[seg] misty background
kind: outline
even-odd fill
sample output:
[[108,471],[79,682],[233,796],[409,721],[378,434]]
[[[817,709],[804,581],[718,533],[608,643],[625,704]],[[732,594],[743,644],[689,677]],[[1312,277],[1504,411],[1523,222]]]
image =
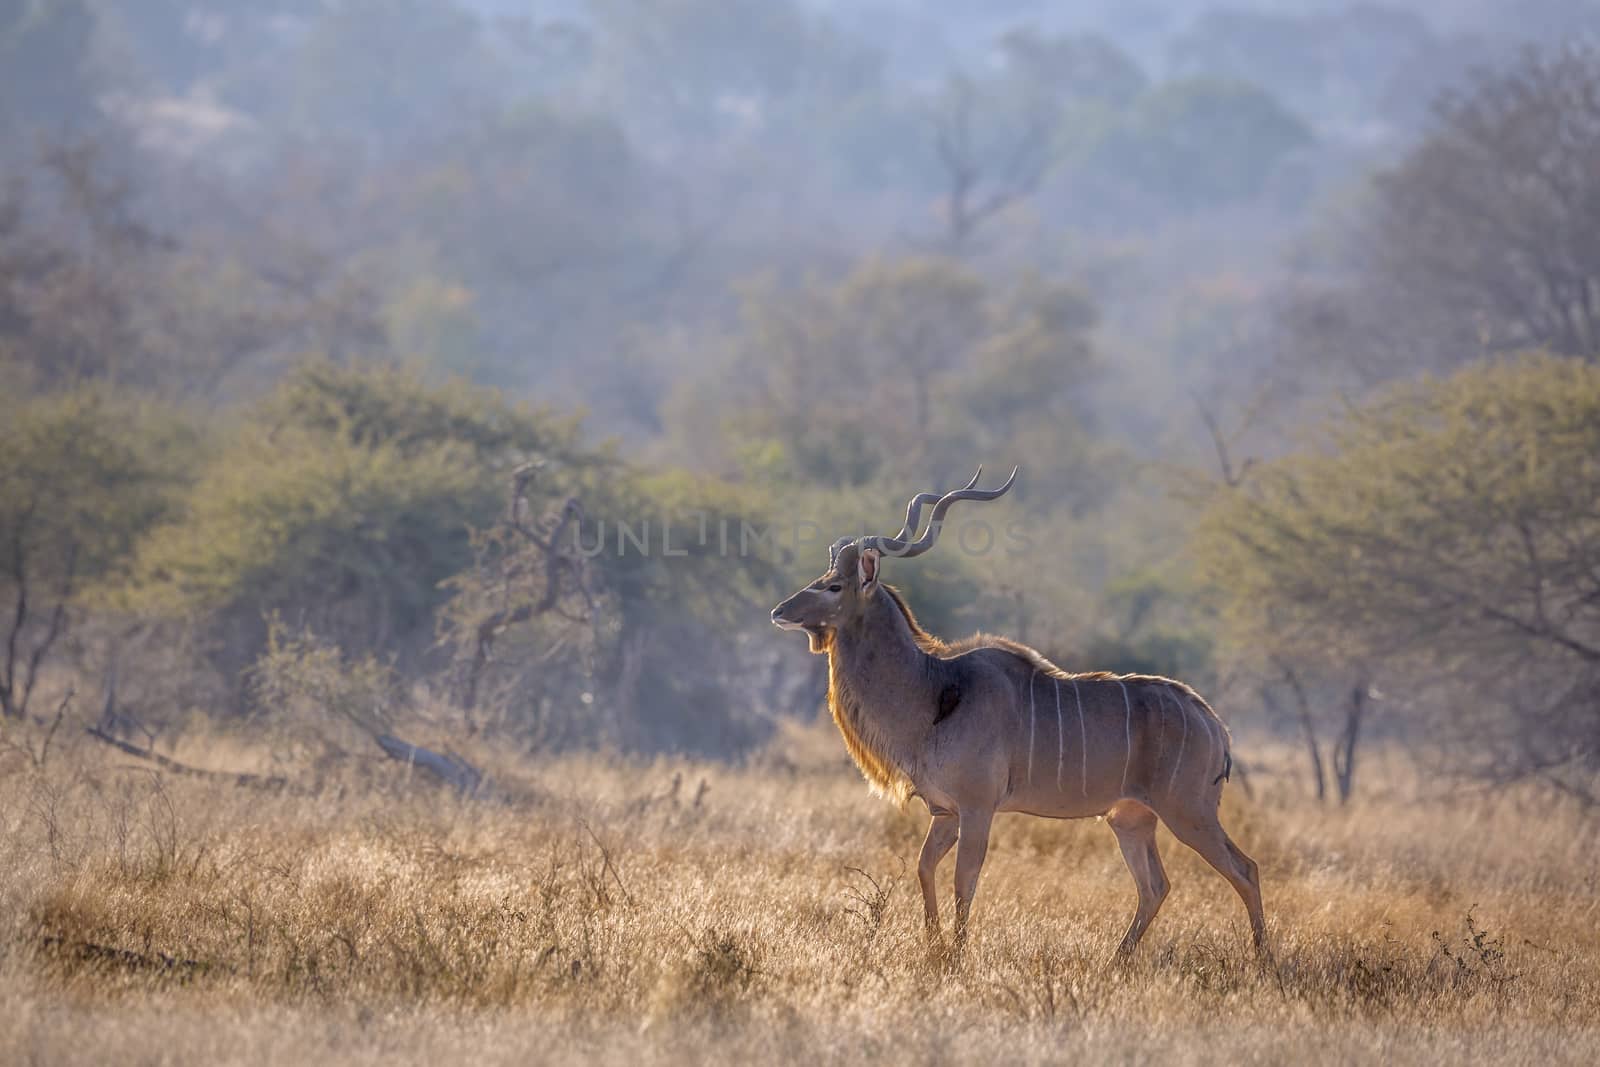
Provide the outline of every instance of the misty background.
[[[577,746],[744,756],[818,713],[825,673],[800,640],[767,624],[769,606],[826,567],[826,542],[727,554],[698,536],[704,521],[894,531],[911,494],[963,485],[978,462],[1023,474],[993,525],[1018,522],[1027,547],[977,556],[949,545],[889,572],[929,628],[953,636],[980,627],[1031,642],[1067,669],[1171,673],[1208,693],[1239,734],[1292,742],[1294,764],[1256,764],[1333,800],[1361,787],[1364,746],[1385,744],[1452,778],[1536,779],[1593,803],[1600,745],[1600,171],[1600,3],[1317,3],[650,0],[527,3],[457,0],[0,0],[0,525],[4,724],[74,721],[142,752],[167,751],[198,728],[267,743],[274,771],[318,768],[372,742],[444,751],[480,738],[527,752]],[[646,522],[688,555],[580,548]]]

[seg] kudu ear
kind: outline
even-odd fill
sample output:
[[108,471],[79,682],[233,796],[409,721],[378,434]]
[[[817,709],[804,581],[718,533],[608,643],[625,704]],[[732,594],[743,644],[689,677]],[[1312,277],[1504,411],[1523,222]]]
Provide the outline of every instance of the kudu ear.
[[880,551],[875,548],[868,547],[861,550],[858,557],[858,572],[861,588],[865,590],[877,581],[879,571]]

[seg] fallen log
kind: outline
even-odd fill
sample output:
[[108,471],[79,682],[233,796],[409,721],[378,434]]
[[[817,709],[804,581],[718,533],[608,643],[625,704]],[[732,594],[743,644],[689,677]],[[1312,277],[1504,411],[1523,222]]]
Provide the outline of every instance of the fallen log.
[[392,758],[427,771],[464,794],[474,794],[482,783],[483,773],[454,753],[442,754],[410,743],[388,734],[373,731],[372,735],[377,744]]
[[[466,795],[476,794],[482,783],[483,773],[455,753],[442,754],[379,731],[369,730],[369,734],[389,758],[426,771]],[[226,772],[192,766],[110,734],[94,725],[85,730],[94,739],[129,755],[146,760],[165,770],[182,775],[229,782],[241,786],[278,791],[288,788],[288,780],[280,776],[264,776],[243,772]]]
[[163,769],[178,774],[230,782],[242,786],[280,791],[288,786],[287,779],[280,776],[264,776],[243,772],[226,772],[191,766],[146,748],[131,743],[105,732],[94,726],[86,727],[86,733],[97,740],[127,754],[152,762]]

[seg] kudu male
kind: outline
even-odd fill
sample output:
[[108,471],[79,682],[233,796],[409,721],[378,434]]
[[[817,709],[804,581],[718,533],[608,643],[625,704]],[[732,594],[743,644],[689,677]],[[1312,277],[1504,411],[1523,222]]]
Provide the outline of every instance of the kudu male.
[[[1024,644],[982,634],[951,645],[922,630],[897,590],[880,582],[883,557],[913,558],[933,547],[950,506],[962,500],[994,501],[1012,487],[1016,471],[996,490],[977,490],[978,475],[960,491],[913,496],[900,534],[839,540],[832,548],[829,571],[772,610],[777,626],[807,632],[812,652],[828,655],[830,709],[849,751],[873,790],[900,803],[919,795],[933,816],[917,865],[929,933],[940,932],[934,876],[941,860],[955,845],[956,940],[963,941],[993,818],[1001,810],[1056,818],[1107,817],[1138,889],[1138,908],[1118,950],[1131,954],[1170,889],[1156,845],[1157,818],[1232,884],[1246,906],[1256,947],[1264,948],[1264,926],[1257,865],[1231,841],[1217,818],[1219,798],[1232,766],[1228,730],[1204,700],[1182,682],[1154,676],[1064,672]],[[915,541],[921,508],[933,504],[928,526]]]

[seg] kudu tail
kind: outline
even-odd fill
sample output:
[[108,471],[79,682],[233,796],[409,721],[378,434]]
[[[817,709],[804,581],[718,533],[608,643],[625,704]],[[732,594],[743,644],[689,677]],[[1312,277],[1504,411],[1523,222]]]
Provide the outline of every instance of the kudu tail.
[[1230,780],[1232,762],[1231,751],[1224,749],[1224,763],[1222,771],[1213,781],[1213,785]]

